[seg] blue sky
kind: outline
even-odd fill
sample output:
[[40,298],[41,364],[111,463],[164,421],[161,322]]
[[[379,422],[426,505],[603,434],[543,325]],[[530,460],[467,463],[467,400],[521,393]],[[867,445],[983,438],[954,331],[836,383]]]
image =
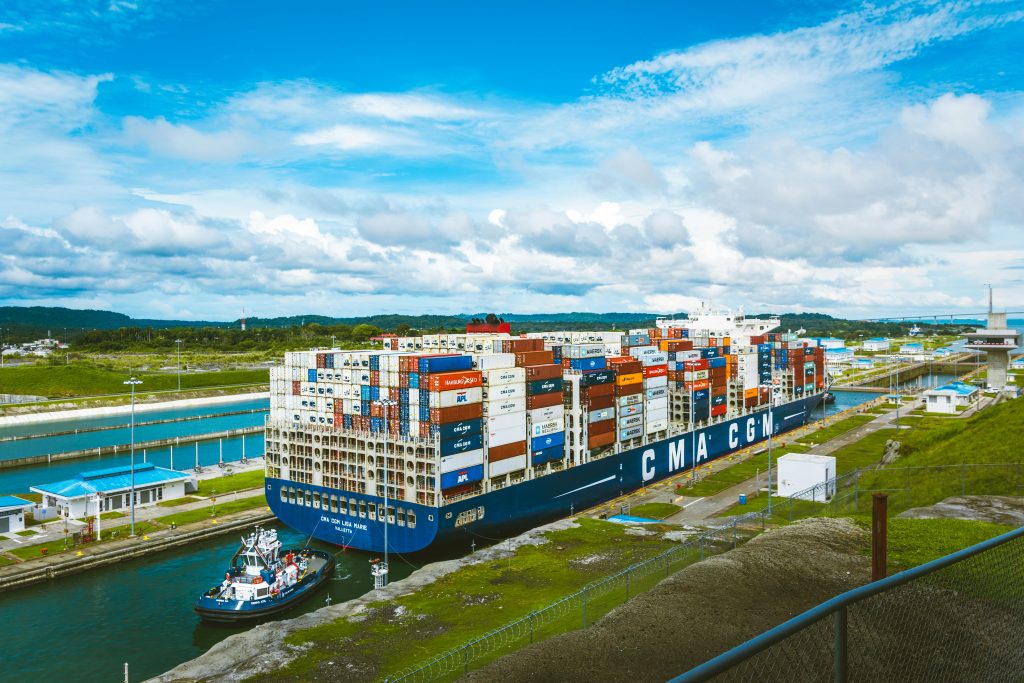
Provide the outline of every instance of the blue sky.
[[235,318],[243,308],[264,316],[310,312],[345,315],[379,312],[685,310],[701,299],[759,310],[815,310],[850,316],[978,310],[990,281],[1005,305],[1024,305],[1024,202],[1019,191],[1024,174],[1024,2],[800,3],[796,2],[296,3],[33,2],[0,5],[0,245],[0,303],[110,308],[141,317]]

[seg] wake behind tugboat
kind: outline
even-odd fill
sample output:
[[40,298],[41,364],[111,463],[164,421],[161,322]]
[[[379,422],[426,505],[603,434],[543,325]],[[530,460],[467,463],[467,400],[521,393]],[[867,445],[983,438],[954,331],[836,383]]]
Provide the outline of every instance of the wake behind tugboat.
[[275,530],[258,528],[247,537],[243,537],[239,550],[235,554],[221,584],[210,589],[195,602],[194,609],[205,621],[231,623],[253,620],[273,615],[290,609],[309,596],[328,580],[335,570],[334,559],[329,553],[307,547],[283,552]]

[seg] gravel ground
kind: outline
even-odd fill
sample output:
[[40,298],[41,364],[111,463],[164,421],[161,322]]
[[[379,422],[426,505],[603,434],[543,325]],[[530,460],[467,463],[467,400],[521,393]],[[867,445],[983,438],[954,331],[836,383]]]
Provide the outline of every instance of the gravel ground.
[[1024,526],[1024,498],[1003,496],[954,496],[930,506],[909,509],[899,514],[898,517],[922,519],[933,518],[948,518],[980,521],[1015,526]]
[[590,683],[602,681],[664,681],[831,597],[866,582],[869,578],[868,533],[847,520],[811,519],[765,533],[737,549],[693,565],[664,580],[659,585],[609,613],[590,629],[558,636],[526,648],[469,674],[465,681],[555,681]]

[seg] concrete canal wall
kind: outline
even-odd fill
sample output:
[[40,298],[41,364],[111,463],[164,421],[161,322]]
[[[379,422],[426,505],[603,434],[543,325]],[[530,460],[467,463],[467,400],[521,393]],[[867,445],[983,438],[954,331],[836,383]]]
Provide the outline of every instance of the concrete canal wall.
[[[118,405],[101,407],[61,410],[38,413],[0,416],[0,428],[17,424],[29,424],[127,414],[131,412],[131,405]],[[234,394],[218,396],[149,403],[136,402],[135,409],[136,413],[236,402],[264,398],[268,397],[266,392]]]
[[200,540],[275,520],[274,514],[263,509],[240,513],[232,519],[212,526],[206,521],[152,534],[151,540],[145,541],[140,538],[104,543],[102,551],[69,558],[42,558],[21,564],[4,567],[0,572],[0,592],[23,587],[152,554],[176,547],[187,545]]
[[[42,463],[49,463],[73,459],[129,452],[130,445],[121,444],[53,454],[39,455],[12,459],[0,460],[0,470],[13,468]],[[136,452],[145,448],[154,448],[192,444],[199,442],[259,433],[263,432],[264,426],[256,426],[244,428],[220,431],[206,434],[167,438],[134,443]]]

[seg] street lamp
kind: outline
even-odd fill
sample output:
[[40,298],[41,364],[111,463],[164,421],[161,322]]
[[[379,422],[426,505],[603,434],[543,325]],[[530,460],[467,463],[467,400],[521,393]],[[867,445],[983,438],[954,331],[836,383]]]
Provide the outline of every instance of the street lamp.
[[398,405],[396,401],[389,399],[381,399],[373,402],[383,407],[384,455],[383,489],[384,511],[383,525],[384,529],[384,562],[375,565],[372,571],[375,581],[375,590],[387,586],[389,569],[388,558],[388,487],[389,483],[388,470],[388,436],[389,432],[388,423],[389,408]]
[[131,417],[130,440],[131,480],[130,498],[131,506],[131,535],[135,537],[135,499],[136,495],[135,488],[134,433],[135,419],[134,421],[135,399],[135,387],[143,382],[133,377],[129,379],[123,383],[131,386]]
[[772,515],[772,439],[774,431],[774,421],[773,408],[778,388],[779,377],[773,377],[771,385],[760,385],[769,389],[769,405],[768,409],[769,423],[768,446],[768,467],[767,471],[768,485],[768,503],[767,507],[769,519]]
[[175,341],[177,353],[177,388],[179,392],[181,390],[180,371],[180,345],[183,341],[177,338]]

